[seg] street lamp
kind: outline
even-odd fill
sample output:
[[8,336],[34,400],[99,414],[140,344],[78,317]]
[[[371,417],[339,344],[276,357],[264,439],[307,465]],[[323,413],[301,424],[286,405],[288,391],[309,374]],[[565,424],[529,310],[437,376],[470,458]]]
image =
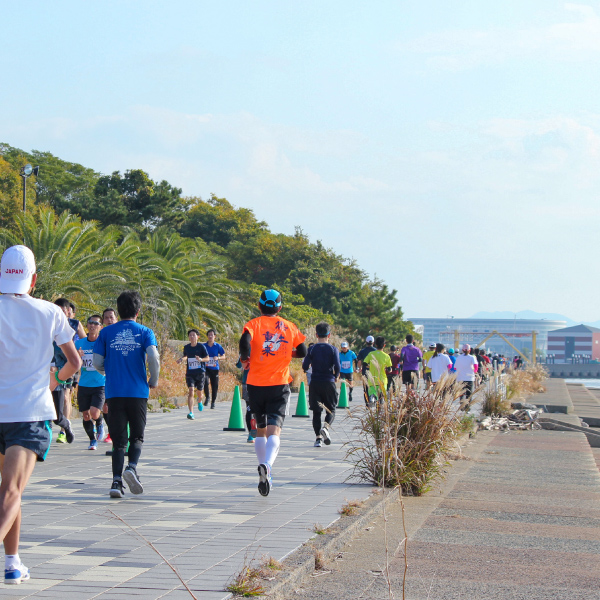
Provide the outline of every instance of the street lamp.
[[26,213],[26,182],[28,177],[32,174],[37,177],[39,170],[39,166],[34,167],[30,164],[26,164],[25,166],[21,167],[20,172],[21,177],[22,175],[23,181],[23,212]]

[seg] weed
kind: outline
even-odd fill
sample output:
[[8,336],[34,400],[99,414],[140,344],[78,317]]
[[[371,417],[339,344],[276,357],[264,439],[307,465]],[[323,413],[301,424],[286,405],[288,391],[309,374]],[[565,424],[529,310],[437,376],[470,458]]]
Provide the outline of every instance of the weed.
[[312,531],[318,535],[324,535],[330,533],[330,528],[323,526],[319,523],[315,523],[313,526]]
[[262,595],[265,591],[260,581],[262,575],[261,570],[247,565],[245,565],[242,569],[231,581],[226,587],[226,591],[228,591],[239,596],[246,597],[250,597]]
[[474,427],[477,420],[475,414],[464,414],[460,419],[458,426],[458,432],[463,434],[472,431]]
[[325,557],[323,551],[320,549],[315,549],[314,557],[315,561],[315,570],[317,571],[324,570],[325,568]]
[[268,569],[274,571],[280,571],[283,567],[282,563],[270,555],[269,557],[264,557],[261,563],[261,567],[264,569]]
[[486,416],[507,414],[510,410],[510,401],[508,398],[508,391],[509,387],[507,383],[507,396],[505,399],[500,391],[486,390],[483,395],[483,401],[481,407],[481,413]]
[[343,516],[353,516],[357,514],[359,509],[364,506],[364,501],[360,500],[349,500],[343,505],[338,512]]

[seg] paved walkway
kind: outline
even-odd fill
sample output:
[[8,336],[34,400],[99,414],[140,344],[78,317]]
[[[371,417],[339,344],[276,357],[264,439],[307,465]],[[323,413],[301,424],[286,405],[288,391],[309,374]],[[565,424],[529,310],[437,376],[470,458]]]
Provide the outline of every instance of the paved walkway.
[[[406,499],[406,519],[409,538],[406,599],[414,600],[587,600],[600,598],[600,476],[584,434],[558,431],[481,432],[466,452],[470,460],[455,461],[445,485],[423,497]],[[386,600],[390,597],[383,571],[386,563],[383,522],[379,517],[367,530],[345,547],[336,560],[326,566],[333,572],[308,580],[292,597],[302,600]],[[397,503],[388,510],[387,527],[391,586],[396,598],[402,598],[402,577],[404,572],[402,514]]]
[[110,458],[103,455],[107,445],[97,452],[87,451],[87,440],[80,421],[75,422],[76,440],[72,446],[53,444],[47,463],[38,466],[24,497],[21,557],[32,573],[32,579],[18,586],[0,585],[1,599],[42,598],[117,600],[127,597],[170,600],[191,599],[171,570],[139,535],[153,543],[159,551],[173,563],[199,599],[219,600],[230,596],[223,590],[232,575],[238,572],[245,560],[266,555],[281,559],[313,535],[310,530],[315,522],[327,525],[334,521],[345,499],[368,497],[370,486],[343,484],[349,466],[342,462],[341,440],[347,439],[348,424],[338,417],[331,447],[313,448],[314,439],[310,419],[287,418],[280,454],[274,469],[274,489],[267,499],[257,493],[256,457],[244,433],[222,431],[228,420],[229,404],[219,404],[217,410],[198,413],[196,421],[188,421],[184,410],[149,415],[146,441],[139,470],[146,493],[136,497],[128,493],[122,501],[108,498],[110,483]]

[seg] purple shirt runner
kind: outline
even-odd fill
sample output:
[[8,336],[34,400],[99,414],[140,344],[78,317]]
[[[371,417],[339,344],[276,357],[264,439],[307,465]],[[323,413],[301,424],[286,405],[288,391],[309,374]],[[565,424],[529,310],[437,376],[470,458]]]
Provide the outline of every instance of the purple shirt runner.
[[401,357],[403,362],[402,367],[402,371],[407,371],[411,370],[418,371],[419,369],[419,358],[422,358],[422,351],[417,347],[412,344],[403,347],[401,351]]

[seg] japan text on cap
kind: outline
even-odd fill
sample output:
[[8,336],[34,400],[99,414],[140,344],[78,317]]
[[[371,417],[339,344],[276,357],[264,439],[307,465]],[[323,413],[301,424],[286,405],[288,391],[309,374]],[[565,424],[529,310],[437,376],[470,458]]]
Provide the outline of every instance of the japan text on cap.
[[36,273],[35,259],[33,253],[28,247],[21,245],[16,245],[9,248],[3,253],[0,265],[0,293],[26,294],[30,290],[32,277]]

